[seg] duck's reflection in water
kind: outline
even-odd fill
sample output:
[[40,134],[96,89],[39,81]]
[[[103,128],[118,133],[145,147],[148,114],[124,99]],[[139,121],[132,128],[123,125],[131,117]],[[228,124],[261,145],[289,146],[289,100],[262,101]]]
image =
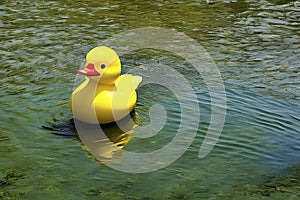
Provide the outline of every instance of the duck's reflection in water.
[[116,123],[112,123],[103,125],[93,124],[88,124],[75,119],[74,120],[75,125],[79,138],[84,146],[90,153],[93,157],[99,161],[104,164],[109,164],[120,160],[125,152],[123,149],[126,145],[131,139],[134,132],[136,126],[135,121],[138,119],[133,115],[129,115]]

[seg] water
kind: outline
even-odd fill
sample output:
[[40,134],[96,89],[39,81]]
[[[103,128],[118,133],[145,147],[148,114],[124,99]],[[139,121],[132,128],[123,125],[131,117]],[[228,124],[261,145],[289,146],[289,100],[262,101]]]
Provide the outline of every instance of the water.
[[[84,3],[79,1],[2,1],[0,6],[1,64],[1,81],[0,178],[0,199],[242,199],[297,199],[300,195],[299,189],[300,139],[299,131],[300,109],[299,26],[300,6],[298,1],[240,1],[229,3],[216,3],[208,4],[204,1],[178,1],[174,2],[154,1],[141,2],[105,1],[89,1]],[[184,75],[196,91],[201,111],[201,121],[197,135],[193,143],[181,158],[167,167],[155,172],[143,174],[129,174],[111,169],[94,160],[76,137],[64,137],[53,135],[51,131],[39,128],[43,125],[55,124],[68,134],[74,134],[74,129],[68,123],[72,117],[69,111],[69,97],[72,91],[77,69],[83,66],[85,53],[91,48],[117,33],[134,28],[151,26],[169,28],[184,33],[199,42],[211,55],[220,71],[226,87],[228,109],[224,129],[219,141],[211,153],[204,159],[199,159],[197,156],[210,120],[210,100],[207,89],[201,77],[188,67],[184,60],[170,53],[151,50],[138,51],[121,57],[125,71],[141,62],[170,64]],[[139,140],[133,137],[125,148],[135,151],[150,151],[159,148],[172,139],[179,119],[177,102],[172,95],[153,95],[153,93],[163,94],[165,89],[150,87],[139,88],[139,102],[136,109],[141,124],[148,122],[147,111],[152,103],[161,102],[173,114],[163,133],[147,140]]]

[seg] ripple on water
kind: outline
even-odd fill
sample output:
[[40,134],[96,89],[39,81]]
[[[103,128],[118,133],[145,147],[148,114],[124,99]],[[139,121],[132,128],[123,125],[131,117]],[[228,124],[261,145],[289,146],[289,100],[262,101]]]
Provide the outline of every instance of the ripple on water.
[[300,161],[299,150],[300,143],[299,126],[299,119],[292,117],[299,113],[300,108],[293,105],[285,101],[279,100],[273,98],[251,93],[247,93],[235,91],[227,91],[228,103],[227,120],[222,134],[218,144],[216,146],[217,151],[226,152],[223,156],[228,157],[235,155],[258,162],[262,162],[267,166],[272,167],[276,166],[294,164]]

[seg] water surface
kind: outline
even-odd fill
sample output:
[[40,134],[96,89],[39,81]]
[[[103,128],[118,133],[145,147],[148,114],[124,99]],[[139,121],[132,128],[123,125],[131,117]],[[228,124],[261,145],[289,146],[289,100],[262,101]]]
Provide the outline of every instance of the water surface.
[[[0,34],[1,38],[0,55],[1,86],[0,95],[1,106],[0,153],[0,199],[242,199],[299,199],[300,141],[300,99],[300,64],[299,57],[300,37],[300,4],[296,1],[239,1],[231,3],[216,3],[208,4],[204,1],[145,1],[141,2],[107,1],[9,1],[3,0],[0,6]],[[69,97],[72,91],[77,69],[83,66],[87,51],[113,35],[129,29],[149,26],[168,28],[184,33],[199,42],[211,55],[220,71],[225,84],[227,97],[227,114],[224,129],[219,141],[211,153],[204,159],[199,159],[197,155],[207,129],[210,118],[210,99],[208,91],[201,76],[194,71],[185,60],[171,53],[148,49],[126,54],[121,57],[124,72],[142,63],[160,63],[172,66],[183,74],[195,90],[198,98],[201,118],[197,135],[193,143],[181,158],[169,166],[156,172],[141,174],[129,174],[114,170],[98,162],[89,154],[76,137],[63,137],[51,134],[52,131],[41,129],[42,125],[54,124],[68,134],[73,134],[75,129],[68,123],[72,116],[69,111]],[[170,115],[168,123],[160,134],[147,140],[140,140],[133,137],[125,148],[134,151],[151,151],[160,147],[172,140],[180,119],[177,100],[162,87],[146,86],[138,90],[139,102],[136,108],[139,124],[148,123],[148,108],[155,103],[160,103],[165,106]]]

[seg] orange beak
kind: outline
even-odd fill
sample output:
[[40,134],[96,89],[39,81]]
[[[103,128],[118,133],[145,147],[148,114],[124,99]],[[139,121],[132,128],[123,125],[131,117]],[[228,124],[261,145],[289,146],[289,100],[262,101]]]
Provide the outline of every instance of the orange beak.
[[82,74],[88,76],[98,76],[100,75],[99,71],[98,73],[94,67],[94,64],[89,63],[89,64],[84,67],[83,69],[79,70],[78,69],[78,74]]

